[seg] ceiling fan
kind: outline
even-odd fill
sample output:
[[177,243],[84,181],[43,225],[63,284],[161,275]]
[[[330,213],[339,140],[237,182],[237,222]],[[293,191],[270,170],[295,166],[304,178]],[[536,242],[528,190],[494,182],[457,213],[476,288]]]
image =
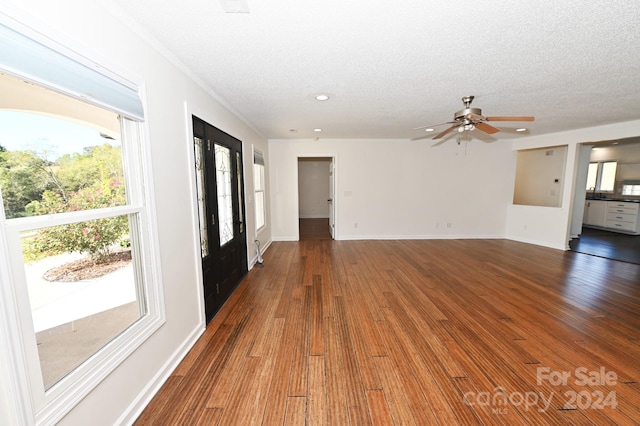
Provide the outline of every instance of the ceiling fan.
[[[483,116],[480,108],[473,108],[470,106],[475,96],[466,96],[461,99],[464,105],[464,109],[455,112],[453,121],[429,126],[423,126],[412,129],[419,130],[435,127],[446,124],[451,124],[453,125],[432,138],[435,139],[440,139],[455,129],[461,132],[468,130],[478,129],[488,134],[493,134],[499,132],[499,129],[488,124],[486,122],[509,121],[534,121],[534,116],[493,116],[487,117]],[[424,138],[424,136],[413,139],[420,139]]]

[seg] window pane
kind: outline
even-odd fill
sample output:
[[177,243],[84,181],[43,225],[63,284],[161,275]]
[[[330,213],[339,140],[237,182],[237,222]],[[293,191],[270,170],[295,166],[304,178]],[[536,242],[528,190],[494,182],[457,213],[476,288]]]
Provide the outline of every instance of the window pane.
[[617,162],[605,162],[607,163],[602,163],[602,167],[601,171],[602,175],[599,189],[603,191],[613,191],[615,186],[615,181],[617,166]]
[[255,198],[256,220],[256,229],[259,229],[265,225],[264,202],[264,192],[260,191],[255,193]]
[[24,267],[43,378],[46,389],[50,387],[86,360],[141,317],[145,312],[143,300],[139,300],[133,265],[137,259],[132,259],[128,216],[113,217],[39,229],[23,233],[21,238]]
[[102,112],[110,126],[103,132],[68,120],[32,113],[9,111],[0,111],[0,186],[7,219],[72,211],[78,211],[126,204],[126,199],[121,147],[118,117],[115,113]]
[[260,190],[264,190],[264,165],[254,164],[254,187],[256,191]]
[[256,229],[259,229],[265,225],[265,205],[264,200],[265,196],[264,189],[264,165],[260,164],[254,164],[254,173],[255,203],[256,225]]
[[588,173],[586,185],[586,189],[589,190],[593,191],[596,189],[597,175],[598,167],[598,163],[590,163],[588,167]]
[[233,239],[234,235],[233,225],[232,184],[231,155],[229,148],[215,144],[215,152],[216,172],[219,222],[220,246],[222,246]]
[[236,151],[236,167],[237,173],[236,173],[238,196],[238,205],[239,229],[239,233],[244,233],[244,225],[243,199],[243,191],[242,182],[243,184],[242,175],[242,159],[240,153]]
[[622,191],[622,195],[631,195],[636,196],[640,195],[640,185],[632,184],[634,185],[628,184],[624,184],[623,187]]
[[205,174],[203,160],[203,140],[200,138],[194,137],[194,141],[196,176],[197,198],[199,212],[200,226],[201,257],[209,255],[207,219],[208,217],[206,205]]

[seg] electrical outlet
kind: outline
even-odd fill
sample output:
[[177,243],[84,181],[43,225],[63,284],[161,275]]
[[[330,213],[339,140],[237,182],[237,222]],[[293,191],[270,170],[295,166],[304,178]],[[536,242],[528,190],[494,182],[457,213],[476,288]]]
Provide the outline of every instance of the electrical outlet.
[[446,228],[452,228],[452,223],[448,222],[446,224]]
[[358,224],[356,221],[354,224],[354,228],[358,228]]

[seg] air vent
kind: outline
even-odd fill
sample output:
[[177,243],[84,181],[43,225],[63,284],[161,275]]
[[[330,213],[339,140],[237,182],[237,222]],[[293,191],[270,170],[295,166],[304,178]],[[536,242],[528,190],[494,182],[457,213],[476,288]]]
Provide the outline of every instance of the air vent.
[[227,13],[249,13],[249,9],[247,4],[245,0],[220,0],[223,10]]

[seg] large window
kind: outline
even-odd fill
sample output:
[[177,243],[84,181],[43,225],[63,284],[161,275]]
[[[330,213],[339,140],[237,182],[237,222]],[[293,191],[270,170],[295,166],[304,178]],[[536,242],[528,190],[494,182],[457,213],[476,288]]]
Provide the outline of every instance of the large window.
[[[0,71],[0,92],[6,95],[0,108],[0,255],[0,314],[4,323],[15,325],[9,333],[18,393],[22,411],[36,416],[36,423],[56,423],[157,328],[164,321],[156,239],[153,233],[148,179],[150,175],[140,116],[142,109],[137,92],[38,43],[0,25],[0,38],[8,58],[10,72]],[[37,51],[43,54],[36,62],[24,57]],[[63,81],[71,67],[74,71],[69,81]],[[14,40],[21,40],[14,52],[10,48]],[[79,96],[80,89],[89,91],[91,95]],[[31,62],[39,65],[29,70]],[[77,98],[90,99],[90,104]]]
[[254,194],[255,202],[256,224],[256,233],[265,226],[266,216],[265,193],[265,169],[263,153],[257,150],[254,150],[254,186],[255,196]]
[[606,161],[608,162],[590,163],[589,166],[586,187],[587,191],[602,192],[613,192],[615,188],[615,183],[617,167],[617,161]]

